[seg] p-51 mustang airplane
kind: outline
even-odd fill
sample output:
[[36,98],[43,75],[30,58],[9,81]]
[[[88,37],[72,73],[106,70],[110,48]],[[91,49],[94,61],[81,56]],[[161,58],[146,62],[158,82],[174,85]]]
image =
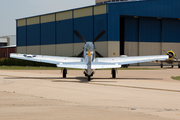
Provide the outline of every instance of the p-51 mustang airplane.
[[56,64],[57,67],[65,68],[63,70],[63,77],[66,78],[67,70],[66,68],[75,68],[84,69],[84,75],[88,77],[88,81],[90,81],[90,77],[92,77],[94,73],[94,70],[97,69],[112,68],[112,78],[115,78],[116,76],[116,69],[114,68],[119,68],[123,65],[137,63],[153,61],[158,60],[164,60],[168,59],[169,56],[167,55],[162,55],[146,56],[142,56],[124,57],[120,57],[102,58],[95,58],[95,53],[97,56],[100,55],[96,50],[95,52],[95,44],[94,44],[100,37],[104,35],[105,31],[104,30],[95,38],[93,42],[86,42],[86,40],[75,30],[74,32],[78,38],[82,40],[85,44],[83,48],[84,50],[83,54],[83,58],[77,57],[59,57],[55,56],[37,55],[29,55],[25,54],[11,53],[10,56],[11,58],[15,58],[20,59],[33,61],[40,62],[55,64]]
[[167,52],[164,50],[163,51],[167,54],[165,55],[169,55],[169,59],[165,60],[161,60],[160,62],[162,63],[160,65],[162,69],[163,67],[163,62],[168,63],[166,64],[171,64],[172,69],[174,66],[173,64],[176,63],[174,62],[178,63],[178,68],[180,68],[180,59],[178,59],[174,56],[176,56],[175,52],[174,52],[171,50]]

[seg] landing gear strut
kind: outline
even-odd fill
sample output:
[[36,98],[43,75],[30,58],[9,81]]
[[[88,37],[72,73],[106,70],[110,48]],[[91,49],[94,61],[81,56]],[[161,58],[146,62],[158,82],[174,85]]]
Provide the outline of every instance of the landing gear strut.
[[171,67],[173,68],[174,67],[172,63]]
[[65,67],[63,70],[63,78],[66,78],[67,70]]
[[161,68],[163,68],[163,62],[161,62]]
[[112,77],[112,78],[116,78],[116,71],[113,67],[111,71]]

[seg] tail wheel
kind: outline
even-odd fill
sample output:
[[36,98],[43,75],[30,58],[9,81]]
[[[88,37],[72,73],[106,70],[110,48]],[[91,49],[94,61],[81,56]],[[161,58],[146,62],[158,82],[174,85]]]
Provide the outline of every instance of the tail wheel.
[[88,81],[91,81],[90,76],[88,76]]
[[174,66],[175,65],[171,65],[172,69]]
[[66,78],[67,70],[65,67],[63,70],[63,78]]
[[116,71],[113,67],[112,70],[112,78],[116,78]]

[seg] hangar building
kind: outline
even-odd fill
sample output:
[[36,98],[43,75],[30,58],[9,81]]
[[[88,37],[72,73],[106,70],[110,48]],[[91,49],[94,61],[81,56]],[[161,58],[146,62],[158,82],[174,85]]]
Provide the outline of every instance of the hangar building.
[[180,0],[144,0],[140,1],[130,1],[112,2],[104,4],[91,6],[75,9],[46,14],[24,18],[15,20],[17,21],[17,53],[38,54],[45,55],[68,56],[76,56],[82,51],[84,43],[72,32],[76,30],[88,41],[93,41],[98,34],[103,30],[107,32],[95,43],[96,47],[96,50],[102,55],[106,57],[111,57],[123,55],[133,56],[146,55],[156,55],[165,54],[162,49],[168,50],[172,50],[176,53],[176,57],[180,59]]

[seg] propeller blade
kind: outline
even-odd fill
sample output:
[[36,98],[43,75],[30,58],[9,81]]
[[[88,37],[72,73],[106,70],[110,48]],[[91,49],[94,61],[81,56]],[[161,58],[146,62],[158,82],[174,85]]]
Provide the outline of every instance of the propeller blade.
[[163,49],[163,50],[166,54],[168,52]]
[[74,29],[74,34],[76,34],[76,36],[84,42],[86,43],[86,40],[75,30]]
[[179,60],[175,57],[172,58],[176,59],[177,61]]
[[78,55],[76,56],[78,57],[83,57],[83,51]]
[[98,39],[104,35],[106,31],[104,30],[94,39],[93,43],[97,41]]
[[95,51],[96,55],[99,57],[103,57],[99,52]]
[[167,52],[168,51],[163,50],[165,53],[171,57],[174,57],[172,55]]

